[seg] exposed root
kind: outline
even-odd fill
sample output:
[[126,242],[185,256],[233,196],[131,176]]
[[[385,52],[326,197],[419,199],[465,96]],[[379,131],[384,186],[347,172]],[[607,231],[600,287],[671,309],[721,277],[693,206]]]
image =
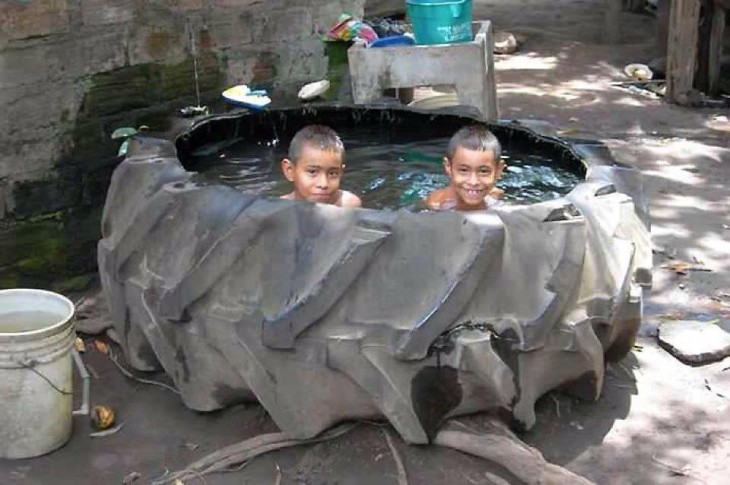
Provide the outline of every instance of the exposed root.
[[326,441],[340,436],[355,428],[359,423],[347,423],[331,429],[314,438],[301,440],[289,438],[285,433],[272,433],[260,435],[226,447],[208,455],[189,465],[185,469],[165,475],[152,482],[153,485],[160,485],[195,477],[201,477],[208,474],[223,471],[233,466],[247,462],[251,459],[271,451],[289,447]]
[[434,441],[436,445],[447,447],[488,460],[502,467],[512,475],[517,483],[531,484],[540,483],[559,483],[565,485],[585,485],[593,483],[588,480],[575,474],[564,468],[547,462],[538,450],[529,446],[510,433],[505,435],[489,434],[482,434],[478,435],[460,431],[442,430],[437,435]]
[[180,395],[179,391],[173,387],[167,384],[160,382],[141,378],[134,375],[120,364],[111,349],[108,353],[110,359],[122,374],[128,378],[137,382],[145,384],[158,386],[164,388],[173,392],[176,394]]
[[405,467],[401,458],[397,450],[389,433],[385,428],[380,428],[385,438],[393,456],[394,461],[395,461],[398,473],[398,485],[408,485],[408,481]]

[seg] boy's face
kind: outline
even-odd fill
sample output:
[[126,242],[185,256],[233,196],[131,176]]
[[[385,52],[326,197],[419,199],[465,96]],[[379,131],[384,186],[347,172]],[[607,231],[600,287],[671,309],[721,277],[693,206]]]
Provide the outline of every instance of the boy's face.
[[485,197],[490,193],[501,176],[504,165],[501,160],[495,160],[493,151],[478,151],[459,147],[451,159],[444,158],[444,168],[451,181],[451,185],[458,198],[458,205],[464,207],[477,207],[483,205]]
[[286,159],[282,160],[282,170],[286,178],[294,184],[294,191],[296,199],[324,203],[335,203],[337,198],[341,180],[345,167],[342,161],[342,153],[334,150],[322,150],[305,143],[298,158],[293,161]]

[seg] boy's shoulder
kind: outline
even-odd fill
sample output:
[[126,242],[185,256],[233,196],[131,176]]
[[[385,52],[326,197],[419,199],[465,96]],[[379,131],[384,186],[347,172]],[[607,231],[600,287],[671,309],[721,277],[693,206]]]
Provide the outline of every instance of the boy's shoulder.
[[444,188],[435,190],[428,195],[426,199],[426,204],[430,210],[443,210],[447,208],[446,206],[452,205],[455,201],[455,196],[451,187],[446,187]]
[[339,205],[342,207],[361,207],[362,205],[361,199],[356,195],[350,192],[342,189],[338,206]]

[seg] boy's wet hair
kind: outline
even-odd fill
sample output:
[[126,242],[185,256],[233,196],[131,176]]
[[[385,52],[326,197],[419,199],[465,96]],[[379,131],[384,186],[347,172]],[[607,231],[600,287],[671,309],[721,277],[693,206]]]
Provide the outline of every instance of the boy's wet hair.
[[292,162],[296,162],[300,155],[305,144],[313,148],[325,151],[332,151],[340,153],[344,153],[344,145],[340,138],[335,131],[328,127],[323,125],[308,125],[298,131],[293,138],[289,147],[288,157]]
[[460,129],[454,134],[449,142],[447,156],[450,161],[459,147],[476,151],[492,151],[496,162],[500,162],[501,152],[501,146],[495,135],[485,127],[480,125],[468,125]]

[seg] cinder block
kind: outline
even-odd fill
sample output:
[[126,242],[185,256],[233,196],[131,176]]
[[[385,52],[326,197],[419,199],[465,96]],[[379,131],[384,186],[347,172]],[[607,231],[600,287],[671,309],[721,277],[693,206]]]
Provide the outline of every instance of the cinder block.
[[496,120],[498,116],[494,70],[493,39],[491,22],[485,21],[474,24],[478,29],[473,41],[455,44],[406,46],[369,49],[355,43],[348,51],[348,56],[354,102],[358,104],[367,104],[381,97],[383,90],[390,88],[407,88],[421,86],[454,85],[461,105],[477,107],[484,120]]

